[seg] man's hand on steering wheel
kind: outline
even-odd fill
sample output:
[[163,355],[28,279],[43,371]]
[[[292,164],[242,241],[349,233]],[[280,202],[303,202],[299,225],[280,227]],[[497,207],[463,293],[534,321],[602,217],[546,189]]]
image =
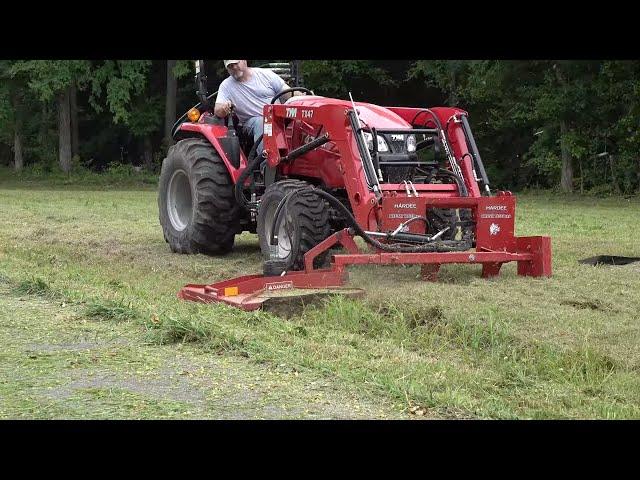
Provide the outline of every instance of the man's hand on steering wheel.
[[311,95],[315,94],[312,91],[306,88],[302,87],[295,87],[283,90],[279,93],[273,97],[270,103],[273,104],[282,96],[286,94],[298,91],[304,92],[306,94]]

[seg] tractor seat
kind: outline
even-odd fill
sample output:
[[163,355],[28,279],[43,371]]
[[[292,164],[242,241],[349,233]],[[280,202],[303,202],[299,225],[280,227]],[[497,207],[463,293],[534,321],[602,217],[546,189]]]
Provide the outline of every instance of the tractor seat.
[[241,149],[244,153],[247,157],[253,146],[254,142],[253,136],[245,133],[242,125],[238,125],[236,128],[236,133],[238,137]]
[[253,138],[251,135],[247,135],[244,131],[243,126],[239,121],[237,115],[233,114],[224,118],[212,117],[211,123],[226,126],[230,129],[235,130],[236,135],[238,138],[241,149],[247,157],[253,145]]

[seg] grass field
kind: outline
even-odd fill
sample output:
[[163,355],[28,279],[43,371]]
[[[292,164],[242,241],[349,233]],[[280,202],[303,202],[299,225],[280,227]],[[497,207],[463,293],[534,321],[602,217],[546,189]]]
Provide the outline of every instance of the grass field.
[[246,313],[221,305],[202,305],[179,301],[174,294],[186,283],[206,283],[262,269],[257,238],[249,233],[238,237],[234,252],[224,257],[186,256],[170,253],[157,220],[156,194],[153,185],[93,189],[79,184],[55,185],[44,182],[0,182],[0,418],[640,418],[640,263],[614,267],[592,267],[576,263],[581,258],[601,254],[640,256],[640,199],[585,198],[547,194],[518,195],[516,234],[552,236],[553,277],[549,279],[517,277],[515,265],[506,264],[497,279],[480,279],[480,266],[442,266],[437,284],[418,280],[419,267],[352,267],[351,286],[366,288],[366,296],[360,300],[334,299],[285,318],[266,313]]

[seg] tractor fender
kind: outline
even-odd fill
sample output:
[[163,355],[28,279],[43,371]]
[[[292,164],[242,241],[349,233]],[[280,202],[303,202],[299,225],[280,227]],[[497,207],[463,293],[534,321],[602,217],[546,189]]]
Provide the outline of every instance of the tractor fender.
[[236,183],[242,172],[248,165],[247,159],[239,146],[234,154],[239,156],[239,162],[235,161],[231,158],[232,152],[232,148],[230,142],[226,142],[228,131],[228,127],[221,125],[198,123],[191,123],[185,122],[180,125],[176,133],[177,138],[201,137],[205,139],[210,143],[222,160],[226,167],[233,182]]

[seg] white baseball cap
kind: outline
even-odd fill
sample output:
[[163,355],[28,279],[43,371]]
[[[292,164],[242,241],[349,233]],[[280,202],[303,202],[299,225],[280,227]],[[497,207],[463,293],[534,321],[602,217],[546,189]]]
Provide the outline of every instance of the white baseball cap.
[[223,60],[225,68],[229,66],[228,65],[233,63],[237,63],[241,60]]

